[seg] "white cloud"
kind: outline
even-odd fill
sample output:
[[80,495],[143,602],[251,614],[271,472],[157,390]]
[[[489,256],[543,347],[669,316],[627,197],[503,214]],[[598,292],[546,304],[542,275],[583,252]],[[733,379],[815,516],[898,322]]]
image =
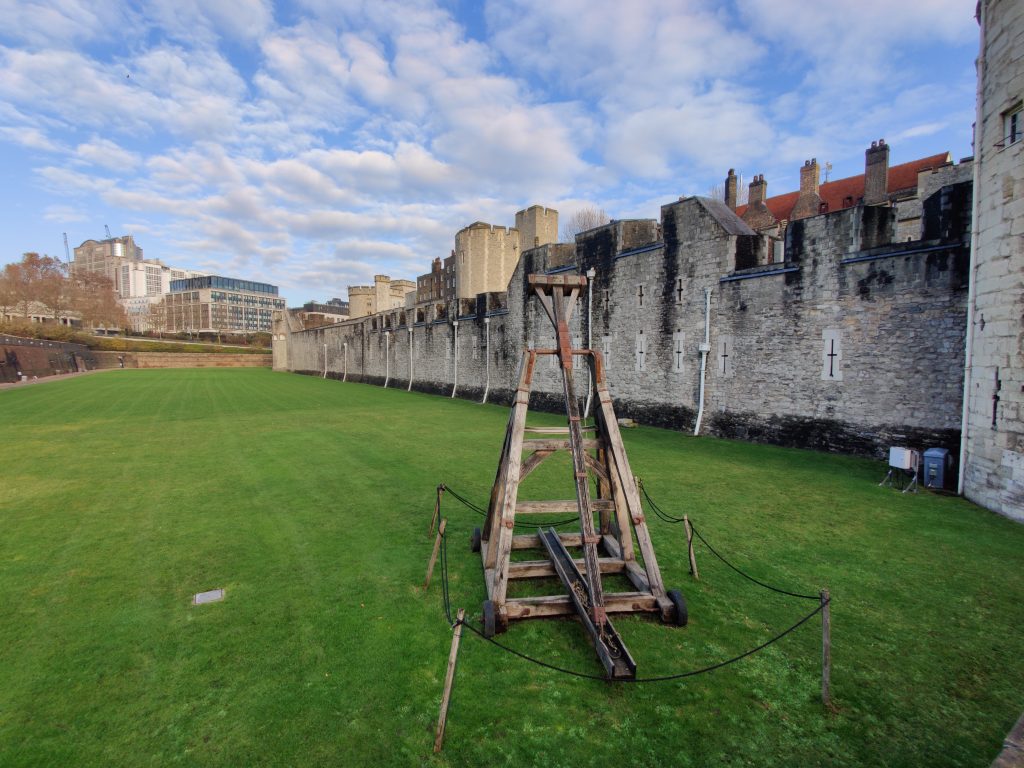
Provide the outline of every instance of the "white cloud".
[[117,172],[128,172],[140,164],[141,158],[138,153],[127,150],[110,140],[94,136],[90,142],[78,145],[75,151],[77,158],[88,165],[99,166]]
[[86,221],[88,216],[77,208],[67,205],[51,205],[46,207],[43,214],[43,218],[47,221],[64,224],[64,223]]
[[4,21],[0,39],[16,39],[32,45],[43,46],[50,44],[68,44],[85,41],[108,40],[115,37],[116,30],[122,30],[131,23],[132,13],[115,0],[48,0],[44,2],[35,2],[31,0],[0,0],[0,16]]
[[63,147],[54,141],[41,130],[30,126],[20,125],[18,126],[0,126],[0,137],[7,141],[27,148],[52,152],[63,151]]

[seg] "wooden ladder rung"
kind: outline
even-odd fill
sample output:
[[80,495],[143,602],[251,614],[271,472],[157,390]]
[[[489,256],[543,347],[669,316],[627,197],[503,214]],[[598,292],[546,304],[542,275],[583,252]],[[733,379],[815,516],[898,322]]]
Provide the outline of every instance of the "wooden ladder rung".
[[[527,451],[548,450],[552,451],[563,450],[570,450],[570,440],[546,439],[522,440],[522,450]],[[603,441],[592,438],[582,440],[582,446],[584,450],[603,448]]]
[[[554,566],[550,560],[530,560],[510,563],[508,575],[508,579],[523,579],[555,576],[556,572]],[[626,563],[619,558],[599,558],[600,570],[602,574],[611,573],[623,573],[626,569]],[[585,574],[585,560],[575,558],[574,562],[581,572]]]
[[[521,501],[516,504],[515,514],[540,514],[563,513],[574,513],[578,511],[578,502],[574,499],[567,500],[539,501]],[[614,501],[597,499],[591,501],[591,511],[595,512],[611,510],[615,510]]]
[[[506,599],[507,616],[510,620],[565,615],[575,615],[576,611],[568,595],[552,595],[546,596],[515,598]],[[619,593],[605,593],[604,599],[605,610],[610,613],[631,612],[658,612],[660,608],[655,597],[650,592],[623,592]]]
[[[565,427],[555,426],[551,427],[541,426],[535,427],[526,427],[524,431],[528,433],[545,434],[569,434],[569,427]],[[581,431],[593,431],[597,428],[594,425],[580,426]]]

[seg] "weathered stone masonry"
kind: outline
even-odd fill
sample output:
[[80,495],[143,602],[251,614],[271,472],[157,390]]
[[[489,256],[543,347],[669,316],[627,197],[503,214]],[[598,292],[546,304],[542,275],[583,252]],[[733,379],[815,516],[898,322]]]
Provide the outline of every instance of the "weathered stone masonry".
[[[785,261],[773,261],[773,246],[721,202],[693,197],[663,206],[660,220],[619,221],[579,235],[574,244],[549,244],[523,252],[499,309],[493,293],[478,296],[475,314],[427,324],[402,324],[402,316],[366,318],[308,331],[289,332],[282,320],[275,332],[275,368],[320,375],[332,377],[404,388],[409,384],[411,343],[412,389],[473,399],[509,403],[523,347],[553,345],[552,331],[526,290],[529,273],[594,269],[589,328],[587,298],[583,296],[571,323],[573,337],[605,353],[609,384],[619,415],[657,426],[692,430],[699,405],[700,361],[698,346],[704,339],[705,289],[711,289],[710,336],[703,433],[880,457],[890,444],[958,448],[963,367],[970,184],[952,180],[923,202],[923,230],[929,239],[894,243],[898,215],[893,207],[860,205],[792,222],[786,230]],[[561,389],[553,368],[543,361],[535,379],[532,407],[556,407]]]

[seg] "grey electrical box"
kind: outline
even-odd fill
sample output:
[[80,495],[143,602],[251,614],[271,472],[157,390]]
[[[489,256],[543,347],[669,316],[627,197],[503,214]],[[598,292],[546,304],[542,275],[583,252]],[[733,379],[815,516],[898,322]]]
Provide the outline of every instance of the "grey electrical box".
[[949,450],[942,448],[930,448],[923,453],[923,480],[925,488],[936,488],[941,489],[945,488],[946,474],[950,467],[951,463]]

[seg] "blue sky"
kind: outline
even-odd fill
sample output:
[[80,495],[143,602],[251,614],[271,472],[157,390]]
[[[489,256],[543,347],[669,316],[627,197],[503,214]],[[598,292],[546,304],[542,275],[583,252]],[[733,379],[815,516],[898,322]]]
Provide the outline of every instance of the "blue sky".
[[452,249],[456,230],[478,220],[511,226],[516,210],[535,203],[557,208],[564,219],[579,207],[598,206],[614,218],[659,217],[659,206],[684,195],[705,194],[733,167],[747,179],[764,173],[770,194],[796,189],[804,159],[832,162],[832,179],[863,172],[863,152],[873,139],[886,138],[894,164],[948,150],[957,159],[970,153],[978,33],[972,0],[827,1],[551,0],[306,0],[278,5],[265,0],[153,0],[128,4],[109,0],[0,0],[0,212],[6,263],[31,250],[63,256],[62,231],[74,245],[111,231],[134,234],[148,256],[178,266],[279,284],[290,305],[347,295],[347,285],[370,283],[375,273],[413,279]]

